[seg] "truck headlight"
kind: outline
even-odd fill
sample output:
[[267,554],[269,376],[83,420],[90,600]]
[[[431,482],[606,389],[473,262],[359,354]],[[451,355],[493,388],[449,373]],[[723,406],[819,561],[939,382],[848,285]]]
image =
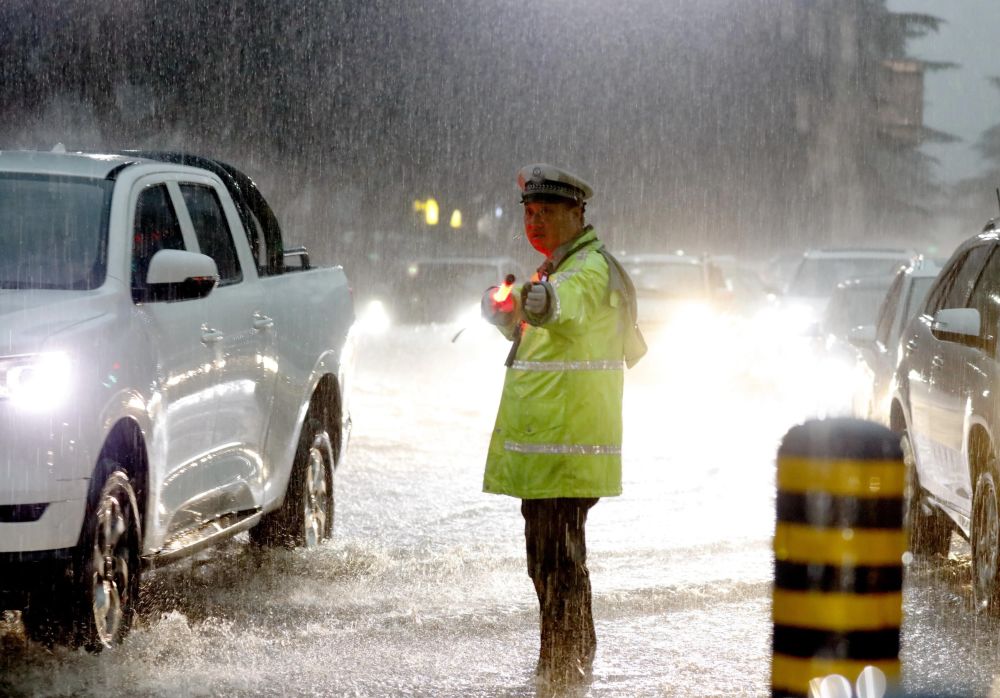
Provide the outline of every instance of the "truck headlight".
[[63,402],[69,393],[70,373],[70,362],[68,356],[60,352],[51,352],[25,355],[0,357],[0,400],[8,400],[17,407],[32,410],[51,408]]

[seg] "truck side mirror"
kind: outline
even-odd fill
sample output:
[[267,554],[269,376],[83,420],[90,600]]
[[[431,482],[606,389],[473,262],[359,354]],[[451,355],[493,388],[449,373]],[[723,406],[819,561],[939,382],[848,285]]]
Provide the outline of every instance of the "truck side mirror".
[[218,284],[219,276],[215,260],[206,255],[184,250],[163,249],[155,253],[150,262],[144,287],[133,288],[133,300],[138,303],[143,302],[167,302],[197,299],[206,297]]

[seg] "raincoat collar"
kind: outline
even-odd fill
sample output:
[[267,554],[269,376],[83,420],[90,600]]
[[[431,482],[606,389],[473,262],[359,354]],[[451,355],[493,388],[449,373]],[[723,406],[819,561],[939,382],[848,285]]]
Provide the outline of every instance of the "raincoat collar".
[[588,224],[583,229],[580,235],[562,244],[554,250],[551,257],[544,263],[552,270],[557,269],[571,252],[584,246],[597,239],[593,226]]

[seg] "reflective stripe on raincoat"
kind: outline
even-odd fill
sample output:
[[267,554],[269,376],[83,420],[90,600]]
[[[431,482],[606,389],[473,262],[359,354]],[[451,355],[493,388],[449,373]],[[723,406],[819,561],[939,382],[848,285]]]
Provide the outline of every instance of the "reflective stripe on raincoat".
[[574,243],[594,242],[566,258],[548,280],[555,294],[549,313],[537,326],[525,324],[519,346],[506,375],[499,410],[488,453],[483,491],[528,499],[564,497],[603,497],[621,494],[622,399],[624,362],[622,297],[616,292],[609,293],[609,268],[593,230],[589,228]]

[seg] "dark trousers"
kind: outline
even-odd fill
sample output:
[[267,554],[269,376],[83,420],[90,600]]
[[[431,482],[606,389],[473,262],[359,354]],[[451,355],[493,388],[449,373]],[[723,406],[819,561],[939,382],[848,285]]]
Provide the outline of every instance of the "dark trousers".
[[576,498],[557,498],[553,499],[522,500],[521,510],[524,517],[528,573],[534,584],[540,607],[541,642],[537,672],[551,675],[573,677],[573,673],[589,672],[596,648],[596,639],[591,606],[591,588],[586,561],[585,525],[588,511],[599,500]]

